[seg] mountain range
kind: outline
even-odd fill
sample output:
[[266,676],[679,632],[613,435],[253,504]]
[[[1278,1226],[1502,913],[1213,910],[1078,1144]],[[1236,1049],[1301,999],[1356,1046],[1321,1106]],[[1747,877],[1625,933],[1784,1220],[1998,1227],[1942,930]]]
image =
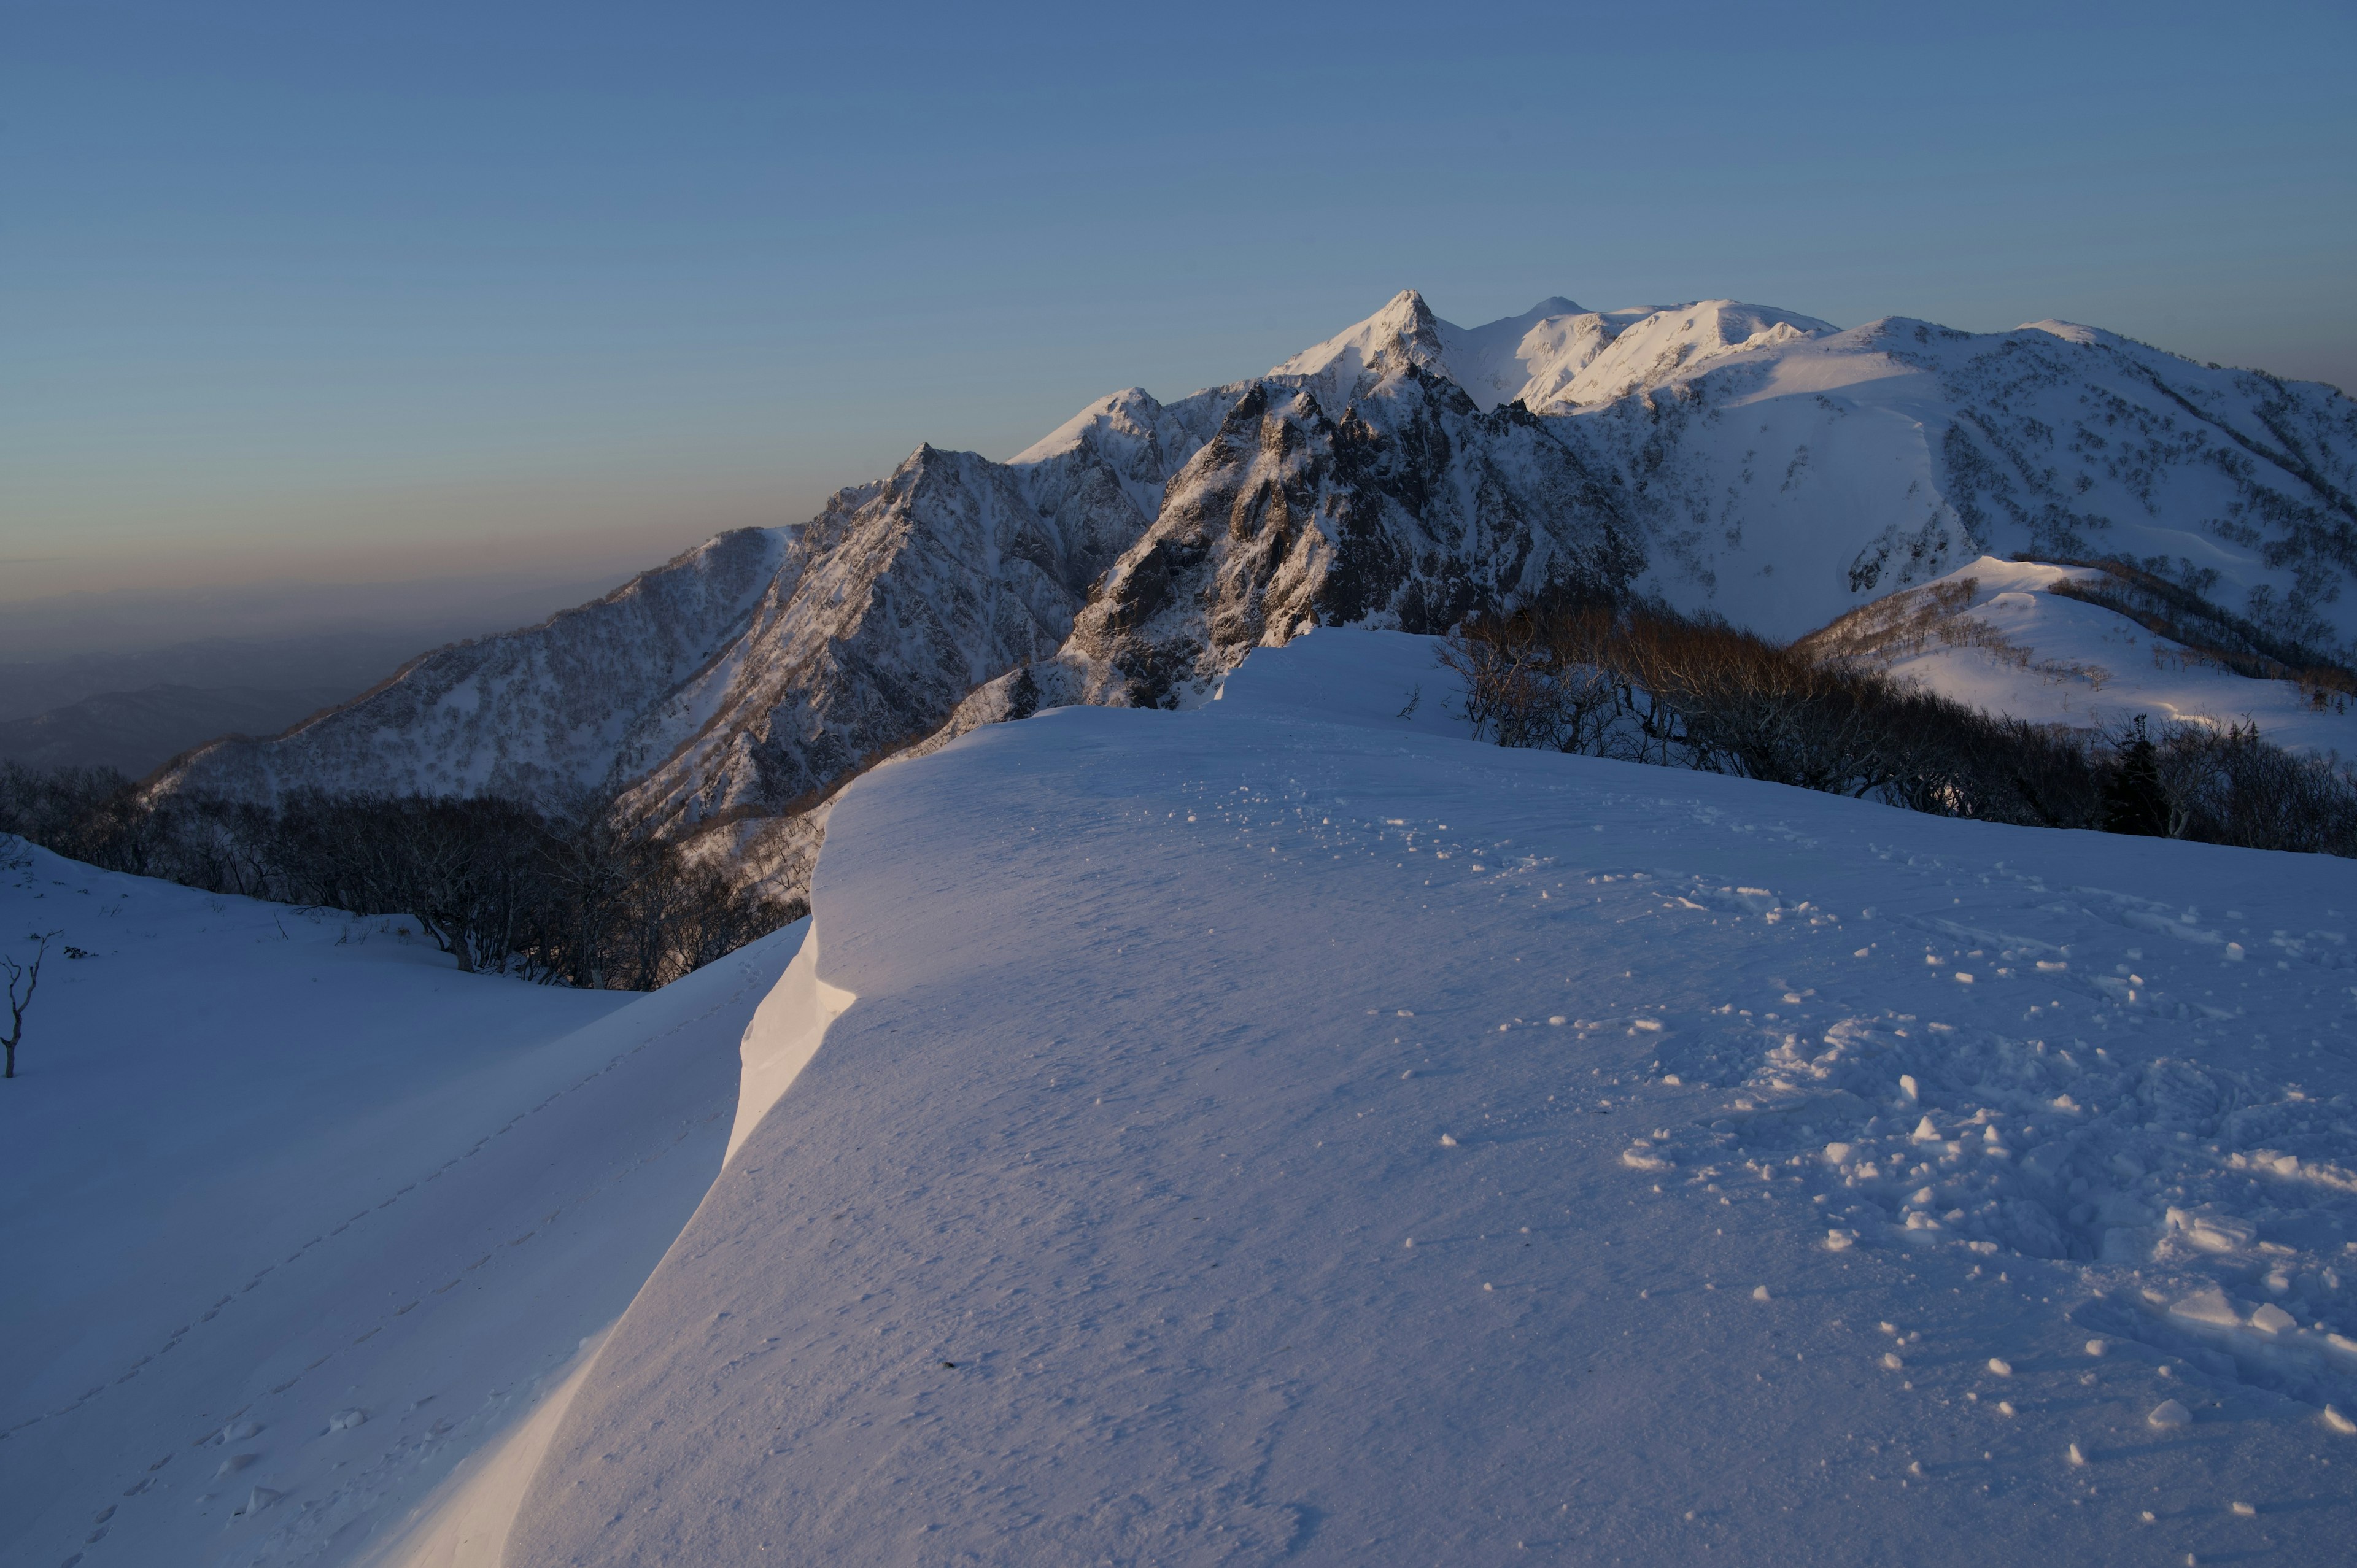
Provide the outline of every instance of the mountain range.
[[2213,600],[2317,660],[2347,661],[2357,644],[2357,403],[2332,388],[2197,363],[2104,331],[2050,320],[1986,335],[1893,317],[1846,330],[1797,313],[1726,301],[1595,312],[1560,297],[1475,328],[1445,322],[1412,290],[1354,326],[1257,375],[1165,403],[1135,387],[1101,399],[1006,462],[920,445],[890,476],[841,490],[807,523],[727,532],[541,626],[438,650],[370,693],[267,740],[222,740],[182,758],[153,789],[265,800],[296,787],[612,797],[625,820],[687,841],[791,894],[805,886],[829,800],[852,777],[928,739],[1064,702],[1180,707],[1205,700],[1249,651],[1325,624],[1439,632],[1467,615],[1568,589],[1644,594],[1786,639],[1986,556],[2128,562]]

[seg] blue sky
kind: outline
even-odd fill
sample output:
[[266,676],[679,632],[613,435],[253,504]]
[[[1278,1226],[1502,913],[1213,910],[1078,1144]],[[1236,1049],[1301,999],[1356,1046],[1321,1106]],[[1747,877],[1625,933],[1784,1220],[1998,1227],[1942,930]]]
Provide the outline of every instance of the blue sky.
[[920,439],[1006,456],[1098,393],[1133,383],[1168,396],[1258,371],[1415,285],[1449,319],[1478,323],[1559,292],[1593,307],[1730,295],[1850,323],[1897,312],[1986,330],[2050,315],[2093,322],[2194,356],[2356,385],[2356,22],[2349,6],[1059,6],[412,4],[17,4],[0,13],[0,603],[91,590],[168,593],[189,585],[542,572],[566,582],[655,560],[719,527],[803,518],[834,488],[885,472]]

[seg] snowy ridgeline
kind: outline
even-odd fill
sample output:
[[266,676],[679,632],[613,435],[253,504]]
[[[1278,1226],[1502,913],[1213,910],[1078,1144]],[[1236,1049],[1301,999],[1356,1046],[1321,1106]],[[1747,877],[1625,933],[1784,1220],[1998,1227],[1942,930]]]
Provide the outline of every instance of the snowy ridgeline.
[[645,999],[463,974],[399,919],[354,920],[104,873],[0,839],[0,952],[26,958],[25,931],[56,931],[0,1115],[12,1173],[11,1201],[1,1208],[0,1564],[345,1563],[385,1543],[453,1466],[513,1423],[537,1388],[620,1313],[718,1170],[737,1087],[737,1044],[747,1020],[792,954],[801,928],[789,928]]
[[1568,1562],[2147,1563],[2225,1552],[2320,1563],[2343,1555],[2357,1487],[2357,1155],[2350,1102],[2356,867],[2343,861],[1944,821],[1749,782],[1466,744],[1423,639],[1327,629],[1254,659],[1200,712],[1060,709],[868,775],[837,806],[817,876],[813,944],[755,1025],[746,1054],[767,1076],[722,1176],[581,1381],[515,1514],[506,1563],[1393,1561]]

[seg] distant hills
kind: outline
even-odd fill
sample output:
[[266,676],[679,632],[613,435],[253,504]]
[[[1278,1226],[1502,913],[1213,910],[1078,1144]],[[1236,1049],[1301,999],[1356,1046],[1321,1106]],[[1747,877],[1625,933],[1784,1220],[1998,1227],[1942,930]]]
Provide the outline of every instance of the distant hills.
[[29,717],[0,721],[0,760],[40,768],[101,766],[138,779],[198,744],[231,734],[266,736],[284,730],[301,719],[358,694],[349,683],[328,687],[266,689],[238,686],[210,688],[168,684],[91,695]]

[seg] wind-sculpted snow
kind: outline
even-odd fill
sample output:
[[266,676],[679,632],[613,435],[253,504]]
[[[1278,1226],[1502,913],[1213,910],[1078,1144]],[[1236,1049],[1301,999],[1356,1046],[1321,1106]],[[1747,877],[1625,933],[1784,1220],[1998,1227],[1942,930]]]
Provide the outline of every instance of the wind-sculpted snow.
[[0,837],[0,952],[22,958],[25,929],[59,929],[80,957],[46,965],[15,1078],[0,1105],[17,1197],[0,1216],[7,1332],[0,1359],[0,1568],[229,1564],[340,1568],[373,1555],[455,1467],[500,1442],[584,1344],[619,1316],[720,1169],[739,1081],[739,1036],[791,959],[806,925],[774,933],[646,997],[459,973],[406,922],[260,903],[92,869]]
[[924,759],[875,771],[840,797],[815,886],[810,981],[856,995],[838,1015],[781,992],[775,1043],[809,1061],[757,1121],[584,1380],[507,1538],[506,1563],[1491,1562],[2129,1564],[2255,1556],[2341,1561],[2357,1488],[2357,1183],[2349,862],[1944,820],[1739,779],[1477,745],[1444,733],[1452,691],[1427,639],[1324,628],[1247,660],[1193,713],[1070,708],[977,732]]
[[216,744],[164,783],[261,800],[293,786],[528,793],[584,787],[625,790],[622,811],[791,894],[805,885],[831,794],[881,757],[1063,701],[1162,704],[1199,700],[1249,651],[1323,624],[1431,630],[1567,585],[1637,589],[1781,639],[1797,637],[1883,596],[1927,584],[1986,556],[2129,560],[2328,660],[2357,654],[2357,404],[2330,388],[2204,367],[2109,334],[2052,321],[1981,336],[1894,317],[1846,331],[1794,312],[1722,300],[1597,312],[1558,297],[1484,327],[1458,328],[1405,290],[1368,318],[1261,375],[1164,403],[1136,388],[1102,398],[1008,463],[923,446],[890,478],[845,489],[802,528],[729,535],[547,627],[435,653],[371,695],[272,741]]

